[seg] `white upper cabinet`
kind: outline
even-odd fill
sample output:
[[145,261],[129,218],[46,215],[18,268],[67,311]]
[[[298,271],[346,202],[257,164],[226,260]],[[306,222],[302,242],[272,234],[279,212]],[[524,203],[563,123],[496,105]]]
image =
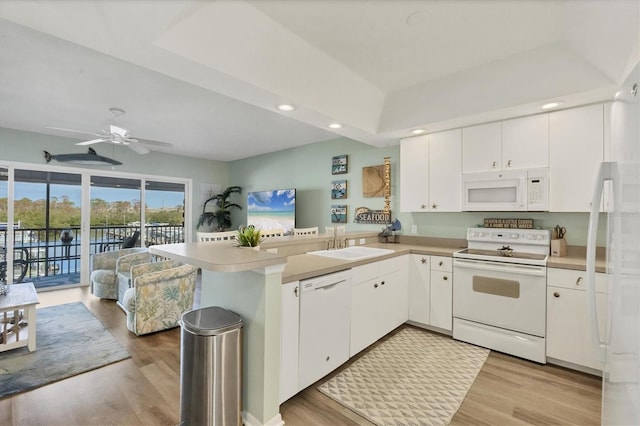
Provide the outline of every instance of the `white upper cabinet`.
[[549,210],[553,212],[586,212],[590,210],[590,206],[593,188],[599,165],[604,159],[604,121],[603,104],[598,104],[555,112],[550,114],[550,171]]
[[500,170],[502,163],[502,126],[500,122],[496,122],[469,127],[462,129],[462,173],[481,172]]
[[442,132],[429,135],[429,211],[434,212],[457,212],[461,211],[461,167],[462,159],[461,128],[448,131]]
[[428,135],[409,138],[401,140],[400,159],[400,210],[404,212],[425,212],[429,210],[428,182],[429,178],[429,150]]
[[530,116],[504,121],[502,123],[502,169],[521,169],[549,167],[549,114],[541,114],[539,115]]

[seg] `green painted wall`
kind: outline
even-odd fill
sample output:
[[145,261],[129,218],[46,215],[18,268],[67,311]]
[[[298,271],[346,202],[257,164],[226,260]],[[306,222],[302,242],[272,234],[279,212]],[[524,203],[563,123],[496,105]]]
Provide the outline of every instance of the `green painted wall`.
[[[228,185],[229,168],[228,163],[154,152],[144,155],[139,155],[128,148],[105,144],[99,144],[94,147],[99,154],[110,157],[122,162],[121,166],[94,167],[90,170],[116,170],[147,175],[189,178],[193,180],[193,198],[194,202],[193,219],[194,228],[201,210],[203,201],[200,189],[200,184],[218,184],[223,188]],[[86,153],[88,148],[74,145],[78,140],[74,139],[4,128],[0,128],[0,160],[30,163],[37,165],[46,164],[43,151],[47,150],[53,155],[65,153]],[[74,167],[68,164],[60,163],[66,167]],[[50,164],[56,166],[54,159]]]
[[[549,229],[558,224],[567,227],[567,242],[571,245],[586,245],[588,221],[588,213],[399,213],[399,146],[377,148],[345,138],[333,140],[231,162],[229,180],[230,184],[242,186],[245,191],[255,191],[295,187],[297,191],[297,227],[320,226],[321,233],[326,225],[331,225],[329,211],[331,204],[348,204],[347,231],[381,230],[383,225],[365,225],[352,223],[354,208],[363,206],[381,210],[384,205],[384,198],[362,198],[362,167],[382,164],[385,156],[391,156],[392,177],[392,191],[391,204],[393,215],[403,223],[403,234],[410,235],[411,225],[417,225],[418,235],[424,236],[466,239],[466,228],[482,224],[485,217],[532,218],[536,226]],[[342,154],[349,154],[349,172],[345,175],[331,175],[331,157]],[[348,179],[348,198],[344,200],[331,200],[330,193],[331,180]],[[601,217],[597,245],[604,245],[607,218]],[[233,223],[246,223],[246,211],[233,214]],[[246,195],[242,196],[242,205],[246,208]]]

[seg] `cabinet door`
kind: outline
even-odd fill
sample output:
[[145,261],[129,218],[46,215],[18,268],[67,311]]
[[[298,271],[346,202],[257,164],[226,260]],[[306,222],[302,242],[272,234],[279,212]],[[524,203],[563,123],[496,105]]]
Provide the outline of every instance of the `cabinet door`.
[[453,130],[429,135],[429,211],[436,212],[461,212],[461,168],[462,156],[461,133],[460,129]]
[[430,325],[446,330],[452,331],[452,274],[448,272],[436,271],[431,271],[431,284],[430,293],[431,297],[430,316]]
[[412,254],[409,266],[409,278],[408,319],[417,322],[424,324],[429,324],[430,292],[430,256],[424,255]]
[[400,210],[404,212],[424,212],[428,211],[429,200],[428,193],[429,165],[429,135],[418,136],[401,140],[400,151]]
[[550,182],[549,197],[549,210],[553,212],[585,212],[589,211],[595,179],[599,165],[603,160],[604,143],[603,138],[603,105],[592,105],[584,107],[555,112],[550,114],[550,159],[549,178]]
[[379,302],[379,283],[378,279],[374,279],[352,286],[351,317],[350,356],[353,356],[374,342],[379,338],[378,333],[378,316],[380,315]]
[[517,169],[549,167],[549,118],[548,114],[542,114],[503,121],[502,124],[502,169]]
[[501,158],[502,130],[501,122],[497,122],[468,127],[462,129],[462,173],[493,171],[500,169],[502,164]]
[[281,344],[280,367],[280,387],[279,402],[282,403],[294,395],[298,392],[298,358],[299,336],[299,281],[288,283],[283,285],[281,291]]
[[379,280],[378,296],[380,303],[380,309],[377,314],[378,316],[378,339],[402,324],[407,321],[408,315],[408,292],[406,279],[402,279],[403,275],[401,271],[381,276]]
[[[587,297],[587,291],[549,286],[547,290],[547,333],[546,338],[547,356],[553,358],[579,365],[601,370],[603,365],[598,359],[593,347],[590,327],[591,325],[588,308]],[[604,335],[606,316],[607,295],[602,293],[597,293],[596,297],[600,334]]]

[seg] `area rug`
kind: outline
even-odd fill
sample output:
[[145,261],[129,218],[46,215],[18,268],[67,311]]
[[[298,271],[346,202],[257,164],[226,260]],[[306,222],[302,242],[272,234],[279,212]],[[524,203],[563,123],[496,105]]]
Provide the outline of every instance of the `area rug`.
[[126,349],[105,329],[100,321],[80,302],[37,309],[36,316],[36,351],[30,352],[24,347],[0,353],[0,398],[29,390],[113,363],[131,357]]
[[377,425],[448,425],[455,414],[489,354],[488,350],[415,328],[405,328],[377,346],[333,378],[318,387],[321,392]]

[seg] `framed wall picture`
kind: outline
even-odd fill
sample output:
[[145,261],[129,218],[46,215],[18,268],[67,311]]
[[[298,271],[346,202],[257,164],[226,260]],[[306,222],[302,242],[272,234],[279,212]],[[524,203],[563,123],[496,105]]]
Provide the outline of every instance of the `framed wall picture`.
[[331,199],[343,199],[347,198],[347,180],[337,180],[331,182]]
[[347,205],[332,205],[331,208],[331,223],[347,223]]
[[344,174],[348,173],[348,155],[344,154],[345,155],[334,156],[332,159],[332,174]]

